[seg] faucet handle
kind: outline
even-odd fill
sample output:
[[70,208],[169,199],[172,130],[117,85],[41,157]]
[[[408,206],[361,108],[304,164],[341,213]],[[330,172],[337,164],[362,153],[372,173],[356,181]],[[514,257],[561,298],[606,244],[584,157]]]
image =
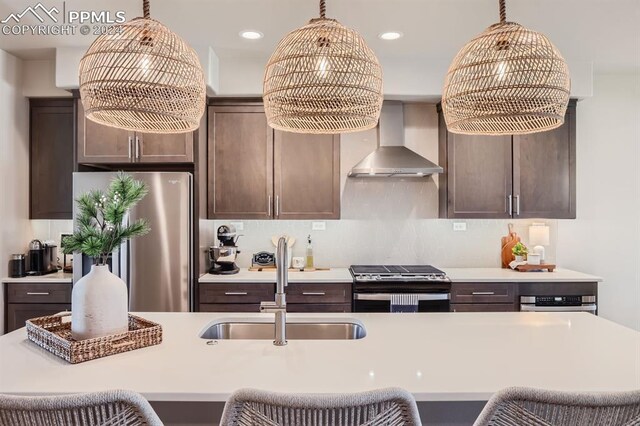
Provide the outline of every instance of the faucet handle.
[[260,303],[260,311],[263,312],[268,312],[272,311],[278,307],[276,303],[273,301],[264,301]]

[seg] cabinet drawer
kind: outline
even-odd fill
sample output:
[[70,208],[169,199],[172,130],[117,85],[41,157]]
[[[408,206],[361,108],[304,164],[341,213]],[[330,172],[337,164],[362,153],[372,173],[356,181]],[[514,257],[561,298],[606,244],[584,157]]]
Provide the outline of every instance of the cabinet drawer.
[[516,312],[517,310],[515,304],[504,303],[500,304],[484,303],[472,304],[474,303],[467,303],[463,304],[451,304],[450,307],[451,312]]
[[251,312],[256,313],[260,312],[260,304],[228,304],[200,304],[200,312]]
[[295,304],[298,303],[322,304],[333,303],[350,303],[351,299],[351,284],[345,283],[290,283],[286,289],[286,293],[287,303]]
[[7,324],[4,326],[7,333],[23,327],[25,326],[25,322],[30,319],[39,317],[53,315],[64,311],[68,311],[72,308],[70,304],[28,304],[20,303],[16,304],[7,304]]
[[71,303],[71,284],[49,283],[7,283],[7,303]]
[[515,295],[516,285],[512,283],[452,283],[452,296],[451,300],[453,304],[458,303],[515,303]]
[[287,311],[290,312],[321,313],[344,313],[351,312],[351,304],[317,304],[307,303],[305,304],[287,304]]
[[255,303],[259,303],[263,301],[273,301],[275,297],[275,284],[269,283],[241,284],[228,284],[206,283],[200,283],[199,288],[200,304],[217,303],[246,304]]

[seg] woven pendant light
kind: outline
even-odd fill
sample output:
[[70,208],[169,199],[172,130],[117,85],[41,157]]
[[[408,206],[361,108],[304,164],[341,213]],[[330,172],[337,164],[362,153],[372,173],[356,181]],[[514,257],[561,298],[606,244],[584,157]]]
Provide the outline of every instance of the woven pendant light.
[[149,0],[143,0],[144,16],[115,26],[108,34],[100,35],[89,48],[81,60],[79,69],[80,93],[86,117],[100,124],[135,131],[154,133],[181,133],[198,129],[206,102],[206,90],[203,71],[196,53],[186,42],[159,22],[149,17]]
[[264,104],[269,125],[276,129],[297,133],[330,134],[354,132],[374,128],[377,124],[383,100],[383,89],[382,70],[377,58],[358,33],[325,16],[325,0],[320,0],[320,18],[313,19],[306,25],[289,33],[281,40],[266,66],[263,89]]
[[495,135],[525,134],[545,131],[562,126],[570,94],[570,79],[568,67],[560,53],[544,35],[525,28],[516,23],[506,22],[505,0],[499,0],[500,10],[500,22],[489,27],[460,50],[450,67],[444,84],[442,106],[448,129],[453,133]]

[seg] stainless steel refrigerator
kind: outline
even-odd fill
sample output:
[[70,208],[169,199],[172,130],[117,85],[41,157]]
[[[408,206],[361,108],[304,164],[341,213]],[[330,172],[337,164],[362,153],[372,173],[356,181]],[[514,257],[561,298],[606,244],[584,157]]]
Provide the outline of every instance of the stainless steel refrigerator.
[[[111,270],[127,283],[129,294],[129,311],[134,312],[184,312],[193,310],[193,194],[192,174],[183,172],[130,172],[134,179],[143,181],[147,184],[149,192],[128,214],[128,220],[133,221],[145,217],[149,222],[151,231],[147,234],[123,244],[110,258]],[[87,191],[98,189],[105,190],[116,173],[112,172],[84,172],[73,174],[73,190],[74,200]],[[90,258],[76,254],[73,265],[74,283],[89,272],[92,262]],[[76,208],[74,204],[74,228],[76,223]]]

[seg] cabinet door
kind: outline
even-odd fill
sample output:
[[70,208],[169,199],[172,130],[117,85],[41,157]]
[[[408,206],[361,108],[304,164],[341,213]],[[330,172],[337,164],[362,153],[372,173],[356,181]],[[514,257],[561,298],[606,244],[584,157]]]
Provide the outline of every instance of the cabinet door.
[[447,176],[447,218],[509,218],[511,214],[509,207],[509,198],[512,193],[512,143],[511,136],[491,136],[463,135],[448,133],[447,138],[446,162]]
[[289,283],[286,290],[288,303],[297,304],[350,304],[352,296],[351,283]]
[[30,219],[72,219],[72,174],[74,170],[74,145],[75,141],[74,110],[74,100],[70,99],[31,99],[30,104]]
[[451,303],[456,304],[466,303],[475,304],[479,304],[486,303],[491,304],[508,303],[513,304],[516,300],[516,283],[453,283],[451,287]]
[[125,130],[98,124],[84,117],[84,112],[81,102],[78,100],[78,163],[110,163],[114,164],[131,162],[133,158],[133,132]]
[[72,308],[70,304],[14,304],[10,303],[8,306],[6,330],[7,333],[25,326],[26,321],[29,319],[56,314],[63,311],[68,311]]
[[544,218],[576,218],[576,166],[575,105],[573,101],[567,110],[564,124],[558,128],[550,131],[526,135],[514,136],[514,217],[529,218],[535,217]]
[[135,153],[136,161],[140,162],[155,163],[192,163],[194,158],[193,151],[194,132],[171,134],[162,134],[140,133],[135,134],[136,140]]
[[208,217],[214,219],[268,219],[273,217],[273,130],[268,126],[263,106],[210,106],[208,112]]
[[315,304],[308,303],[304,304],[287,304],[287,311],[293,313],[297,312],[310,313],[344,313],[351,312],[351,305],[347,303],[348,304]]
[[277,219],[340,219],[340,140],[339,135],[323,135],[301,134],[279,131],[275,131],[274,154],[274,177],[275,215]]
[[504,303],[500,304],[494,304],[485,303],[481,304],[450,304],[450,312],[514,312],[518,311],[516,304],[508,304]]

